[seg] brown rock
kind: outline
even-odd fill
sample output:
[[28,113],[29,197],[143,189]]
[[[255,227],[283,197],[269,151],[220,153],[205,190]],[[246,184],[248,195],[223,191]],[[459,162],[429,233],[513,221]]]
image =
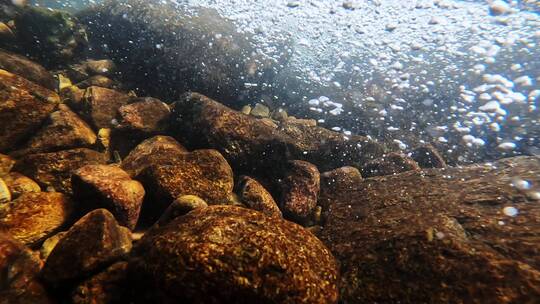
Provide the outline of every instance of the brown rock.
[[60,193],[27,193],[22,195],[2,208],[0,208],[0,231],[4,232],[28,246],[35,246],[64,227],[71,219],[73,212],[73,204],[66,196]]
[[327,199],[331,202],[326,223],[321,234],[322,239],[341,262],[341,301],[348,303],[533,303],[540,299],[540,247],[539,226],[540,210],[529,194],[540,190],[535,186],[531,189],[516,186],[520,180],[527,180],[531,185],[540,185],[540,161],[533,157],[516,157],[502,160],[492,164],[478,165],[467,167],[413,171],[366,180],[352,189],[331,193]]
[[109,59],[94,60],[88,59],[90,60],[86,60],[83,64],[86,71],[91,75],[109,75],[113,73],[116,69],[116,67],[113,61]]
[[55,190],[67,193],[71,193],[71,176],[73,171],[86,165],[104,164],[108,161],[106,155],[86,148],[75,149],[49,153],[43,153],[26,155],[17,162],[14,168],[16,171],[20,172],[36,181],[45,189],[51,187]]
[[22,56],[11,53],[0,49],[0,69],[3,69],[11,73],[18,75],[27,79],[41,86],[50,90],[56,90],[56,81],[53,76],[42,66]]
[[118,225],[112,214],[104,209],[98,209],[89,213],[83,217],[68,230],[66,234],[58,243],[49,256],[42,271],[42,278],[54,286],[59,286],[64,283],[83,277],[93,272],[101,269],[114,262],[128,253],[131,249],[131,241],[129,229]]
[[369,162],[364,166],[362,167],[361,172],[363,177],[367,178],[376,176],[380,176],[396,174],[403,172],[420,169],[419,165],[410,157],[400,153],[393,152],[389,153],[382,157]]
[[144,169],[137,179],[141,181],[147,190],[148,195],[143,209],[153,218],[159,216],[174,199],[182,195],[196,195],[206,201],[209,205],[220,204],[229,204],[234,184],[232,169],[220,153],[214,150],[198,150],[190,153],[186,153],[180,154],[173,158],[157,164],[153,164]]
[[82,106],[81,115],[86,118],[96,129],[105,128],[111,128],[117,125],[116,116],[118,109],[122,106],[127,104],[130,98],[128,95],[109,89],[95,86],[91,86],[85,91],[81,105]]
[[285,215],[295,220],[302,222],[306,222],[311,218],[316,207],[320,188],[320,174],[317,168],[313,164],[303,161],[294,160],[288,163],[288,169],[283,181],[283,185],[281,205],[281,209]]
[[427,145],[418,147],[411,152],[411,156],[414,161],[416,161],[421,168],[442,168],[446,167],[446,163],[443,158],[437,150],[431,145]]
[[205,208],[209,206],[204,200],[197,196],[193,195],[183,195],[173,201],[161,216],[155,225],[162,226],[167,224],[177,217],[182,216],[188,213],[193,210],[200,208]]
[[60,240],[64,237],[67,232],[68,231],[64,231],[56,234],[50,237],[44,241],[41,247],[39,252],[40,254],[40,258],[44,261],[46,260],[52,251],[56,246]]
[[9,156],[8,155],[0,154],[0,176],[2,176],[10,172],[12,167],[15,165],[15,160],[13,159]]
[[4,204],[9,202],[12,200],[12,196],[11,192],[8,187],[3,178],[0,178],[0,204]]
[[117,262],[109,267],[105,270],[95,275],[78,285],[72,293],[71,296],[72,303],[77,304],[86,304],[90,303],[94,304],[121,303],[131,302],[126,299],[129,288],[127,277],[127,262]]
[[171,137],[167,136],[156,136],[142,142],[136,147],[129,154],[122,162],[121,167],[133,177],[139,175],[140,172],[147,167],[153,164],[158,164],[163,161],[171,159],[180,154],[188,152],[184,147]]
[[6,184],[9,189],[13,199],[15,199],[25,193],[34,193],[41,192],[41,188],[36,182],[29,178],[19,173],[15,172],[12,172],[2,177],[2,178]]
[[16,38],[15,35],[11,29],[6,23],[2,22],[0,22],[0,44],[2,45],[6,45],[13,44]]
[[74,171],[72,178],[72,185],[74,196],[81,205],[80,209],[86,212],[95,209],[104,208],[110,211],[115,217],[119,224],[129,228],[134,229],[138,219],[145,192],[143,187],[139,182],[132,180],[130,176],[123,170],[117,167],[104,165],[88,165]]
[[117,87],[117,83],[111,79],[105,76],[100,75],[96,75],[89,78],[76,84],[75,86],[81,89],[87,89],[88,87],[95,86],[111,89],[115,89]]
[[23,78],[10,73],[4,70],[0,70],[0,121],[2,121],[2,128],[0,128],[0,152],[11,150],[24,140],[40,127],[42,121],[46,119],[60,101],[59,96],[55,93],[33,83]]
[[318,239],[298,225],[275,217],[268,217],[259,212],[245,208],[230,206],[211,206],[207,208],[197,209],[184,216],[177,218],[167,225],[148,232],[134,248],[129,264],[129,272],[134,281],[132,288],[140,293],[136,300],[141,303],[157,299],[164,303],[184,302],[189,303],[337,303],[338,296],[337,287],[338,272],[335,260]]
[[325,192],[330,194],[336,191],[341,191],[351,189],[358,185],[358,184],[362,183],[363,179],[359,170],[353,167],[342,167],[340,168],[325,172],[321,174],[321,193]]
[[90,127],[65,105],[60,105],[58,111],[51,113],[44,126],[23,146],[22,151],[18,151],[17,155],[26,154],[50,152],[75,148],[90,147],[95,144],[97,137]]
[[40,270],[40,260],[27,248],[22,244],[5,234],[0,233],[0,272],[3,276],[0,276],[0,304],[24,304],[29,303],[44,304],[53,303],[43,287],[39,282],[37,278]]
[[118,111],[119,115],[119,123],[118,128],[127,129],[140,132],[146,134],[154,134],[162,132],[166,130],[170,113],[170,109],[168,105],[161,101],[153,98],[147,98],[140,101],[136,102],[120,107]]
[[269,192],[258,182],[254,179],[247,176],[241,176],[238,184],[240,200],[247,206],[252,209],[259,211],[269,216],[274,216],[281,217],[282,214],[277,204]]

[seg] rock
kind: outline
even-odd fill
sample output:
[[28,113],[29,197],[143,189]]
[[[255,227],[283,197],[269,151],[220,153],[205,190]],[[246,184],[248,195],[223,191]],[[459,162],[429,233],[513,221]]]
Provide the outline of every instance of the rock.
[[250,114],[252,110],[251,106],[247,105],[246,105],[242,107],[241,112],[242,113],[246,115],[250,115]]
[[111,129],[107,128],[102,128],[98,130],[97,139],[99,144],[98,145],[102,150],[107,151],[109,150],[110,145],[111,133]]
[[86,118],[87,118],[96,129],[105,128],[111,128],[117,125],[116,117],[118,109],[122,106],[127,104],[130,98],[129,96],[114,90],[95,86],[92,86],[87,89],[84,94],[83,99],[81,102],[81,115]]
[[252,209],[259,211],[269,216],[274,216],[281,217],[282,214],[277,204],[269,192],[258,182],[254,179],[247,176],[241,176],[238,184],[240,200],[247,206]]
[[22,147],[22,151],[17,151],[16,155],[52,152],[76,148],[85,148],[93,146],[97,140],[97,136],[89,126],[65,105],[60,104],[58,111],[51,113],[49,117],[41,129]]
[[296,125],[308,127],[313,127],[317,126],[317,121],[314,119],[304,119],[296,118],[292,116],[290,116],[283,122],[286,122],[287,125]]
[[79,113],[82,108],[82,103],[85,91],[81,89],[76,86],[72,85],[65,88],[60,91],[61,96],[63,101],[72,109]]
[[88,42],[84,28],[79,24],[77,19],[65,11],[51,10],[34,6],[26,6],[15,18],[15,26],[17,30],[17,36],[24,49],[41,62],[46,65],[51,66],[68,62],[81,54],[86,48]]
[[12,199],[11,191],[10,190],[5,182],[3,178],[0,178],[0,205],[3,204],[10,202]]
[[23,304],[28,303],[45,304],[54,303],[48,295],[38,279],[40,268],[40,260],[27,248],[24,245],[5,234],[0,233],[0,273],[3,273],[0,277],[0,303],[5,304]]
[[285,121],[288,119],[288,115],[285,109],[280,108],[278,109],[272,113],[271,118],[278,121]]
[[41,274],[45,281],[56,287],[87,275],[104,268],[126,255],[131,249],[131,241],[129,229],[118,225],[112,214],[104,209],[97,209],[84,216],[71,227],[58,243],[51,253],[46,261]]
[[353,165],[359,167],[374,158],[381,156],[384,150],[381,145],[364,137],[354,136],[347,139],[341,134],[318,127],[311,127],[292,124],[286,124],[279,128],[274,128],[255,118],[232,110],[202,95],[195,93],[188,93],[173,104],[172,108],[170,133],[191,149],[206,148],[210,147],[221,152],[224,156],[239,173],[251,173],[255,176],[267,176],[286,160],[297,159],[310,161],[318,166],[323,170],[327,170],[346,165]]
[[539,256],[540,242],[538,235],[540,210],[529,198],[531,192],[536,192],[538,188],[526,189],[514,186],[522,179],[533,185],[540,184],[540,163],[536,157],[517,157],[502,160],[494,163],[467,167],[413,171],[366,180],[352,189],[332,193],[328,198],[330,206],[326,223],[320,237],[341,262],[341,300],[345,303],[386,303],[398,301],[402,303],[517,303],[533,301],[540,298]]
[[367,178],[376,176],[380,176],[396,174],[403,172],[420,169],[419,165],[410,157],[400,153],[396,153],[392,152],[394,153],[389,153],[382,157],[374,160],[368,163],[363,167],[361,171],[363,177]]
[[56,246],[60,240],[64,237],[67,232],[65,230],[64,232],[60,232],[50,237],[44,241],[40,249],[39,254],[40,252],[40,257],[43,261],[47,260],[48,257],[52,251]]
[[91,60],[86,60],[83,64],[84,67],[87,72],[91,75],[109,75],[116,71],[116,66],[113,61],[109,59],[93,60],[89,59]]
[[92,86],[96,86],[111,89],[115,89],[118,87],[117,83],[113,80],[105,76],[100,75],[96,75],[77,83],[76,85],[78,88],[85,89]]
[[182,216],[188,213],[193,210],[200,208],[205,208],[209,206],[204,200],[197,196],[193,195],[183,195],[173,201],[161,216],[155,225],[159,226],[163,226],[167,224],[177,217]]
[[127,277],[127,262],[120,261],[112,265],[105,270],[97,274],[86,280],[77,286],[71,295],[71,300],[73,304],[100,303],[124,303],[128,302],[127,295],[129,288]]
[[418,147],[411,152],[411,158],[418,163],[421,168],[442,168],[446,167],[446,163],[443,158],[439,153],[432,145],[428,145]]
[[230,203],[234,184],[233,177],[233,173],[231,168],[223,156],[218,152],[214,150],[197,150],[190,153],[183,153],[157,164],[152,164],[141,172],[137,179],[141,181],[147,191],[147,198],[143,207],[143,213],[153,218],[157,219],[174,199],[182,195],[194,195],[198,196],[204,200],[210,205]]
[[5,70],[16,75],[23,77],[47,89],[52,90],[56,90],[56,81],[51,73],[50,73],[42,66],[22,56],[11,53],[0,49],[0,68]]
[[316,207],[320,188],[320,174],[318,170],[314,165],[304,161],[295,160],[288,163],[288,169],[283,180],[283,187],[281,195],[281,209],[286,216],[303,223],[307,222],[311,218]]
[[20,172],[36,181],[45,189],[51,187],[60,192],[71,193],[71,178],[72,172],[86,165],[90,165],[105,164],[108,160],[105,154],[92,150],[84,148],[48,153],[40,153],[27,155],[18,160],[14,168],[16,172]]
[[192,303],[337,303],[338,295],[336,282],[338,278],[337,264],[332,256],[317,238],[299,226],[276,217],[268,217],[259,212],[235,206],[211,206],[207,208],[197,209],[160,228],[150,230],[135,247],[129,262],[129,272],[133,282],[132,289],[137,291],[141,304],[153,298],[165,303],[181,302]]
[[78,169],[74,172],[71,180],[74,196],[81,205],[80,209],[85,213],[93,209],[104,208],[110,211],[115,217],[119,224],[133,230],[137,223],[145,192],[145,190],[139,182],[132,180],[130,176],[123,170],[117,167],[104,165],[88,165]]
[[339,191],[347,190],[354,187],[359,184],[362,183],[363,179],[359,170],[353,167],[342,167],[340,168],[325,172],[321,174],[321,193],[325,192],[331,194],[332,192]]
[[138,176],[142,170],[153,164],[159,164],[159,163],[173,158],[180,154],[189,152],[184,147],[171,137],[167,136],[156,136],[142,142],[134,149],[130,153],[122,162],[121,167],[133,177]]
[[0,177],[9,173],[14,165],[16,161],[8,155],[0,154]]
[[0,22],[0,44],[3,45],[13,44],[16,38],[13,32],[9,26],[3,22]]
[[20,196],[19,198],[0,208],[0,231],[4,232],[28,246],[35,246],[64,227],[70,221],[73,214],[73,203],[64,195],[60,193],[27,193]]
[[42,123],[54,109],[60,101],[59,96],[55,93],[33,83],[23,78],[10,73],[4,70],[0,70],[0,121],[2,121],[2,128],[0,128],[0,152],[8,151],[13,149],[39,128]]
[[36,182],[29,178],[19,173],[15,172],[12,172],[2,177],[2,178],[12,195],[13,199],[15,199],[25,193],[36,193],[41,192],[41,188]]
[[119,123],[118,128],[126,129],[150,135],[164,132],[167,128],[168,121],[170,113],[170,109],[168,105],[161,101],[153,98],[147,98],[142,101],[132,103],[120,107],[118,111],[119,117]]
[[69,78],[61,74],[57,74],[58,80],[58,91],[61,92],[66,89],[72,86],[73,86],[73,84]]
[[260,118],[270,117],[270,111],[268,107],[262,104],[258,103],[257,103],[254,108],[250,111],[250,115]]

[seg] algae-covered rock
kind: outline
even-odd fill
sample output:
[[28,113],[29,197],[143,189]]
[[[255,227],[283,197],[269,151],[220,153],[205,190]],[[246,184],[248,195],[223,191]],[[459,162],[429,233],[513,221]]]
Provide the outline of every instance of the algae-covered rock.
[[282,214],[277,204],[270,193],[258,182],[254,179],[247,176],[241,176],[238,182],[239,195],[241,202],[250,208],[261,212],[269,216],[274,216],[281,217]]
[[157,226],[162,226],[167,224],[177,217],[184,215],[195,209],[208,207],[208,204],[204,200],[197,196],[193,195],[182,195],[173,201],[167,208],[163,213],[159,219],[155,224]]
[[[117,125],[116,117],[118,109],[129,102],[130,97],[127,95],[117,91],[105,88],[94,86],[87,88],[80,105],[80,114],[90,122],[96,129],[105,128],[111,128]],[[79,110],[76,107],[75,110]]]
[[413,170],[419,170],[420,168],[418,164],[410,157],[406,155],[399,153],[392,152],[387,154],[382,157],[369,162],[361,168],[362,176],[366,178],[378,176],[390,175]]
[[40,130],[34,135],[30,139],[17,154],[29,154],[51,152],[68,149],[90,147],[95,144],[97,137],[91,128],[65,105],[60,104],[58,111],[51,113]]
[[250,112],[249,114],[256,117],[261,118],[269,117],[270,115],[270,109],[266,106],[262,104],[258,103],[257,103]]
[[143,210],[143,214],[159,216],[174,199],[182,195],[197,195],[211,205],[218,204],[228,204],[230,201],[234,184],[233,177],[233,173],[231,168],[223,156],[215,150],[197,150],[190,153],[183,153],[157,164],[153,164],[143,170],[137,178],[143,183],[147,192],[147,196]]
[[36,193],[41,191],[40,186],[36,182],[29,178],[19,173],[15,172],[12,172],[1,177],[9,189],[14,200],[15,199],[25,193]]
[[95,271],[100,270],[124,256],[131,250],[131,239],[129,229],[123,227],[118,224],[111,213],[104,209],[97,209],[87,214],[74,224],[60,240],[48,257],[41,274],[44,280],[52,285],[57,287],[64,283],[69,282],[75,279],[84,277]]
[[27,6],[14,18],[18,38],[25,50],[44,64],[49,66],[53,66],[57,64],[64,64],[78,56],[84,51],[88,43],[85,30],[79,23],[75,17],[64,11],[54,10],[32,6]]
[[539,225],[540,209],[531,194],[540,190],[537,186],[526,189],[521,186],[525,180],[532,185],[540,185],[540,161],[533,157],[516,157],[502,160],[494,163],[447,169],[429,169],[367,179],[351,187],[341,187],[342,191],[320,193],[328,203],[327,221],[319,236],[341,262],[341,301],[348,303],[519,303],[536,302],[540,297],[540,257],[536,254],[540,249]]
[[28,303],[43,304],[54,303],[47,293],[38,279],[39,272],[41,267],[41,261],[31,251],[18,241],[3,233],[0,233],[0,274],[0,304],[24,304]]
[[15,200],[0,208],[0,231],[5,232],[26,245],[31,246],[36,245],[61,229],[72,220],[73,210],[73,204],[68,197],[60,193],[43,193],[26,193],[22,195]]
[[2,123],[0,130],[0,152],[8,151],[13,149],[39,128],[41,124],[55,108],[60,101],[60,97],[54,92],[33,83],[19,76],[0,69],[0,120]]
[[138,219],[145,192],[143,187],[139,182],[132,180],[130,176],[123,170],[117,167],[102,165],[88,165],[75,170],[71,179],[74,196],[80,205],[78,209],[86,211],[100,208],[104,208],[110,211],[115,217],[119,224],[129,228],[134,229]]
[[37,182],[45,189],[51,186],[54,190],[66,193],[71,193],[71,178],[72,172],[86,165],[106,164],[108,158],[105,154],[92,150],[84,148],[65,150],[57,152],[32,154],[27,155],[18,160],[14,168],[15,170],[31,178]]
[[102,303],[125,303],[129,301],[126,298],[129,293],[130,289],[127,278],[127,262],[122,261],[113,264],[103,271],[89,278],[78,285],[71,294],[71,301],[75,304],[86,304],[93,303],[97,304]]
[[281,208],[285,215],[301,222],[306,222],[312,217],[316,207],[320,188],[320,174],[316,166],[308,162],[295,160],[288,163],[288,168],[283,181],[283,187],[281,195]]
[[337,287],[338,273],[337,265],[331,254],[316,237],[296,224],[274,217],[269,217],[257,211],[235,206],[210,206],[207,208],[197,209],[183,216],[177,218],[165,226],[150,230],[133,249],[129,264],[129,272],[132,279],[132,288],[138,292],[137,302],[143,303],[152,299],[159,299],[164,303],[182,302],[191,303],[337,303],[338,295]]
[[173,138],[168,136],[155,136],[144,141],[137,145],[122,162],[121,167],[133,177],[139,175],[142,170],[153,164],[158,164],[163,161],[171,159],[180,154],[188,152],[184,147]]
[[11,53],[0,49],[0,69],[4,69],[13,74],[18,75],[27,79],[50,90],[56,90],[56,81],[51,73],[50,73],[42,66],[22,56]]
[[169,106],[165,103],[159,100],[152,98],[144,98],[140,100],[136,100],[132,103],[123,106],[118,109],[119,120],[118,118],[119,125],[116,127],[146,134],[156,134],[164,132],[167,128],[169,120],[170,110]]

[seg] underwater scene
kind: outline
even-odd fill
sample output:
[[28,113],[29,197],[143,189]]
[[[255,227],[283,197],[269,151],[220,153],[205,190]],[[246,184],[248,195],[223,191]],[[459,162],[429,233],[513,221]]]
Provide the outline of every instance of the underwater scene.
[[536,0],[106,0],[0,0],[0,304],[235,303],[531,303],[540,303],[540,3]]

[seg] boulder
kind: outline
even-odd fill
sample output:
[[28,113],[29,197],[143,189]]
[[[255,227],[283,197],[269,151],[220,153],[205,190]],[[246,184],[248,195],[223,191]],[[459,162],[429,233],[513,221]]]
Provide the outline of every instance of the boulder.
[[173,201],[167,208],[155,224],[155,226],[162,226],[167,224],[177,217],[184,215],[195,209],[208,207],[208,204],[204,200],[197,196],[193,195],[182,195]]
[[55,108],[60,101],[60,97],[54,92],[33,83],[19,76],[0,69],[0,121],[2,121],[2,128],[0,128],[0,152],[5,152],[13,149],[39,128],[41,124]]
[[75,304],[100,303],[125,303],[129,301],[127,299],[129,288],[127,277],[127,262],[120,261],[112,265],[105,270],[89,278],[78,285],[71,294],[71,303]]
[[35,246],[67,225],[72,219],[74,209],[71,200],[66,196],[60,193],[27,193],[22,195],[18,198],[4,206],[0,210],[0,231],[9,234],[14,238],[28,246]]
[[105,88],[95,86],[91,86],[86,90],[79,106],[74,107],[75,110],[80,110],[80,114],[90,122],[95,129],[106,128],[111,128],[117,125],[118,123],[116,119],[117,112],[120,107],[127,104],[131,97],[127,95],[117,91]]
[[6,185],[8,187],[13,199],[15,199],[25,193],[36,193],[41,192],[41,188],[36,182],[29,178],[19,173],[15,172],[10,173],[5,175],[2,178]]
[[145,134],[155,134],[162,133],[166,130],[170,113],[170,109],[167,104],[159,100],[152,98],[141,98],[141,101],[136,101],[127,105],[120,107],[118,111],[119,123],[118,128],[130,130],[130,131]]
[[391,175],[413,170],[419,170],[420,168],[418,164],[410,157],[406,155],[396,152],[392,152],[387,154],[380,158],[378,158],[365,164],[361,169],[362,176],[366,178],[377,176]]
[[442,168],[446,167],[446,163],[444,159],[437,150],[436,148],[431,145],[426,145],[415,148],[410,154],[411,158],[418,163],[421,168]]
[[287,217],[300,222],[305,223],[311,219],[316,208],[320,187],[320,174],[316,166],[308,162],[295,160],[288,162],[288,169],[282,182],[281,201],[281,209]]
[[246,176],[241,176],[238,182],[238,191],[241,202],[250,208],[261,212],[268,216],[274,216],[281,217],[282,213],[279,208],[277,204],[270,193],[258,182],[254,179],[250,177]]
[[320,237],[341,262],[341,300],[345,303],[439,303],[517,303],[536,302],[540,297],[540,258],[536,253],[540,251],[539,225],[540,209],[537,202],[540,182],[540,161],[534,157],[515,157],[492,163],[457,168],[429,169],[367,179],[350,187],[341,187],[343,191],[324,192],[322,199],[329,201],[328,216]]
[[29,80],[47,89],[52,90],[56,90],[56,81],[51,73],[50,73],[42,66],[30,60],[25,57],[8,52],[0,49],[0,68],[19,76],[24,77]]
[[0,276],[0,304],[24,304],[28,303],[45,304],[54,303],[47,293],[38,279],[41,263],[39,259],[27,248],[22,244],[6,234],[0,233],[0,272],[3,276]]
[[47,259],[41,273],[44,280],[53,286],[58,287],[79,278],[82,278],[96,271],[103,269],[114,262],[123,257],[131,250],[131,235],[129,229],[123,227],[118,224],[111,213],[104,209],[97,209],[87,214],[74,224],[60,240],[54,248]]
[[66,193],[71,193],[71,176],[73,171],[87,165],[105,164],[108,159],[105,154],[92,150],[84,148],[75,149],[49,153],[40,153],[27,155],[18,160],[14,168],[16,172],[20,172],[36,181],[45,189],[54,190]]
[[338,273],[337,265],[333,257],[318,239],[300,226],[276,217],[269,217],[257,211],[235,206],[211,206],[207,208],[197,209],[183,216],[177,218],[165,226],[149,230],[134,248],[128,265],[132,289],[138,292],[136,300],[141,303],[157,299],[165,303],[337,303],[338,295],[337,287]]
[[85,51],[88,42],[87,39],[85,29],[81,26],[76,18],[67,12],[32,6],[25,6],[15,18],[15,25],[18,39],[25,51],[33,57],[37,58],[40,62],[50,67],[68,62],[80,55]]
[[155,136],[142,142],[131,151],[127,157],[123,159],[121,167],[133,177],[139,175],[142,170],[153,164],[158,164],[163,161],[173,158],[181,154],[188,152],[186,148],[185,148],[173,138],[168,136]]
[[84,148],[93,146],[98,138],[91,128],[65,105],[61,104],[56,112],[51,113],[39,131],[34,135],[30,139],[22,148],[21,151],[17,151],[15,155],[51,152],[75,148]]
[[75,198],[80,205],[79,209],[83,211],[83,214],[93,209],[104,208],[110,211],[115,217],[119,224],[133,230],[137,222],[145,193],[144,189],[140,183],[131,179],[131,177],[123,170],[117,167],[104,165],[87,165],[76,170],[71,177],[73,193]]
[[197,150],[190,153],[186,153],[180,154],[175,157],[156,164],[152,164],[141,172],[137,179],[141,181],[147,191],[147,198],[143,207],[143,214],[153,219],[157,219],[174,199],[182,195],[195,195],[200,197],[210,205],[230,203],[234,184],[233,177],[233,173],[231,168],[223,156],[215,150]]

